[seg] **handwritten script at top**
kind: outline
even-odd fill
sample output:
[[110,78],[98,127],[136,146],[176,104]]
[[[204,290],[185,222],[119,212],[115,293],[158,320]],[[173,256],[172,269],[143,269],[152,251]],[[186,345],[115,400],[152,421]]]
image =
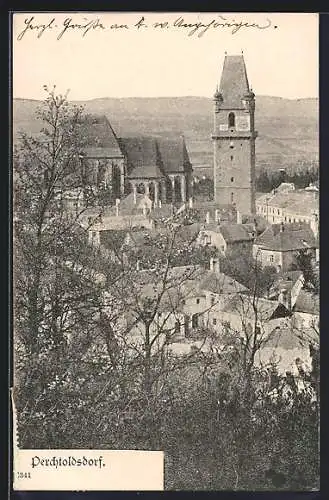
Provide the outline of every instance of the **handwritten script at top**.
[[133,30],[138,31],[143,31],[147,29],[159,30],[181,30],[186,32],[189,37],[196,35],[199,39],[211,30],[218,29],[223,29],[227,30],[233,35],[244,29],[250,29],[263,30],[271,28],[277,29],[277,26],[273,25],[270,19],[265,19],[264,24],[252,23],[242,20],[237,20],[219,15],[207,23],[199,21],[193,22],[188,22],[181,16],[177,17],[173,22],[164,20],[151,23],[143,16],[136,19],[136,23],[129,24],[122,24],[118,23],[108,24],[104,23],[100,18],[89,18],[83,17],[80,22],[76,22],[72,17],[68,17],[62,22],[58,22],[55,17],[51,18],[45,23],[41,23],[33,16],[25,18],[23,28],[16,37],[19,42],[33,34],[39,39],[45,36],[46,33],[54,33],[58,41],[63,39],[68,32],[75,32],[84,37],[92,32],[121,31]]

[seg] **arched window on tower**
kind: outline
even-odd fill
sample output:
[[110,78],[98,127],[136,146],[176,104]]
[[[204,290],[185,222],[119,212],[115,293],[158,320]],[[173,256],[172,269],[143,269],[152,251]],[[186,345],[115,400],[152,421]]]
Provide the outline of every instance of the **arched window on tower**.
[[235,126],[235,114],[232,112],[230,112],[228,116],[228,127],[230,128],[234,128]]
[[231,204],[235,203],[234,202],[234,194],[232,191],[231,196]]

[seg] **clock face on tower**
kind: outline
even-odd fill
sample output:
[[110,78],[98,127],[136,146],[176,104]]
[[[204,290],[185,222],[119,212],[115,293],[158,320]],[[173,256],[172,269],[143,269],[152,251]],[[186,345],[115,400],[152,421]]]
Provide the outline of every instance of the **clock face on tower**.
[[246,131],[250,130],[250,116],[248,115],[244,115],[242,116],[237,116],[236,119],[236,129],[240,131]]

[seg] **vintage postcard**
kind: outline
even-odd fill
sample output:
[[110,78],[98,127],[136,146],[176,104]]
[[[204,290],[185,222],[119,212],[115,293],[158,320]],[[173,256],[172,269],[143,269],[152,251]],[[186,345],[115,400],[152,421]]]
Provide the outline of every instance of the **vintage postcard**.
[[14,461],[14,490],[319,490],[319,218],[318,83],[318,14],[224,13],[19,12],[12,16],[13,68],[13,229],[14,383],[12,389]]

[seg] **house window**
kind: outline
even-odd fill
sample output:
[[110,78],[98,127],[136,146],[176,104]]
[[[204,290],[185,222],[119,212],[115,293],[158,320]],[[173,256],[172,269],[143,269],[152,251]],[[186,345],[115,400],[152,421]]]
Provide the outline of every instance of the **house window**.
[[228,127],[230,128],[234,128],[235,126],[235,114],[232,112],[230,112],[228,116]]
[[198,315],[196,314],[195,313],[192,317],[192,328],[197,328],[198,326]]
[[233,155],[231,155],[230,158],[231,162],[233,159]]
[[199,304],[200,303],[200,299],[198,297],[196,300],[196,304]]
[[177,320],[175,323],[175,333],[180,333],[180,322]]
[[214,305],[215,301],[215,298],[213,297],[211,297],[211,305]]
[[231,202],[233,205],[234,201],[234,193],[231,193]]
[[212,321],[213,325],[216,325],[217,323],[217,319],[215,318],[214,317]]
[[225,249],[224,245],[221,245],[220,249],[221,247],[221,251],[223,251],[224,253]]
[[234,177],[231,177],[231,182],[234,182]]
[[274,256],[272,255],[269,256],[269,261],[272,262],[274,262]]
[[93,231],[92,232],[92,238],[93,240],[96,239],[97,235],[97,232]]
[[278,208],[277,213],[279,216],[280,214],[280,212]]
[[185,299],[183,299],[182,302],[183,305],[187,304],[186,303]]

